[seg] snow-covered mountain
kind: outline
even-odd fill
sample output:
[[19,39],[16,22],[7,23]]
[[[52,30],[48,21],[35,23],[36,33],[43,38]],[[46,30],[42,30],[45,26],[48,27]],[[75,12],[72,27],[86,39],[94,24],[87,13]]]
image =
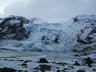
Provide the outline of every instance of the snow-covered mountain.
[[49,23],[40,21],[40,19],[36,18],[34,18],[30,19],[30,20],[20,16],[11,16],[4,18],[0,18],[0,47],[1,49],[4,48],[15,50],[35,50],[44,51],[48,50],[57,51],[61,51],[76,50],[86,50],[95,49],[96,43],[96,16],[94,15],[81,15],[73,18],[67,22],[65,23]]

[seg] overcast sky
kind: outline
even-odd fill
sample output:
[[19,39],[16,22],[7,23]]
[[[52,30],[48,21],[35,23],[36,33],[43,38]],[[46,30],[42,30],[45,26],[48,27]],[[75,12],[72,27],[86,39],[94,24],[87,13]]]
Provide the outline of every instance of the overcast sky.
[[0,0],[0,17],[3,17],[11,15],[15,15],[27,17],[27,18],[38,17],[44,20],[51,22],[67,21],[68,20],[74,17],[74,16],[81,15],[85,15],[83,14],[90,15],[92,14],[96,15],[96,0]]

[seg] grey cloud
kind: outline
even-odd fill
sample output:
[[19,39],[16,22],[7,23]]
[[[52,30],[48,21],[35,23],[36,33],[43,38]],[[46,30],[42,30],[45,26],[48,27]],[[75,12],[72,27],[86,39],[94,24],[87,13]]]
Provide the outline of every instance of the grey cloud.
[[11,4],[7,7],[4,9],[5,15],[3,16],[14,15],[19,15],[27,17],[27,18],[36,17],[43,18],[41,19],[47,20],[52,22],[53,20],[53,22],[58,21],[56,22],[61,21],[65,21],[77,15],[88,14],[96,14],[96,8],[95,10],[96,4],[96,0],[17,0],[19,1],[12,3],[14,4]]

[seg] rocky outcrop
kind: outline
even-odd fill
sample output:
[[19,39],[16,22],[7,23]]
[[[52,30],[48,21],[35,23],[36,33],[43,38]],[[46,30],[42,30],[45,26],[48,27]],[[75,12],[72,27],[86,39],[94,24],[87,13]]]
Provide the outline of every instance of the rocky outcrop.
[[59,43],[59,35],[53,35],[54,37],[53,39],[52,36],[48,35],[50,36],[47,36],[43,35],[41,39],[43,44],[46,45],[50,45],[54,43],[57,44]]
[[16,16],[18,17],[13,16],[3,19],[1,23],[0,24],[0,39],[10,39],[23,40],[24,38],[28,38],[28,37],[30,33],[30,31],[28,31],[25,27],[24,29],[24,24],[27,23],[29,23],[29,20],[28,20],[23,17],[20,17]]

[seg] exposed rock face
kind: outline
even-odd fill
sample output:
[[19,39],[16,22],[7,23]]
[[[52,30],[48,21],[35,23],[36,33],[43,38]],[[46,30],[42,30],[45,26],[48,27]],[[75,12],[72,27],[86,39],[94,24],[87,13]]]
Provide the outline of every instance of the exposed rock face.
[[[94,37],[96,33],[96,25],[95,27],[91,29],[91,30],[88,34],[83,40],[82,35],[86,33],[80,33],[82,34],[78,36],[77,41],[78,42],[84,44],[90,44],[94,42],[96,42],[96,39]],[[94,23],[94,25],[95,25],[95,24]]]
[[54,43],[57,44],[59,43],[59,35],[54,35],[54,38],[51,37],[53,36],[48,35],[50,36],[42,36],[41,41],[42,39],[42,43],[46,45],[50,45]]
[[0,39],[10,39],[23,40],[24,38],[28,38],[28,37],[30,33],[30,31],[29,31],[26,29],[25,29],[23,25],[26,23],[30,23],[28,22],[30,21],[22,17],[18,17],[17,15],[17,17],[13,16],[11,17],[10,17],[3,19],[3,20],[0,24]]
[[77,41],[78,43],[87,44],[91,44],[95,42],[96,42],[96,38],[94,38],[96,34],[96,17],[93,15],[89,16],[76,16],[78,17],[73,19],[76,21],[73,21],[77,24],[81,24],[82,26],[81,32],[82,33],[78,34]]
[[85,59],[84,58],[85,64],[88,64],[88,67],[92,67],[92,65],[91,65],[93,62],[93,60],[89,57]]

